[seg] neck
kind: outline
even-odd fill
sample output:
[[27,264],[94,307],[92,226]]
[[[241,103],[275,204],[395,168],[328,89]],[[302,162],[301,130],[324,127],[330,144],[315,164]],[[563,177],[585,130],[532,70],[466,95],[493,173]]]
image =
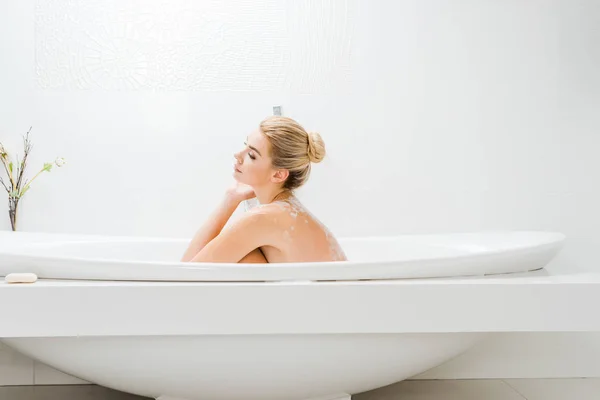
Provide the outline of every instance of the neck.
[[272,202],[275,200],[283,200],[288,198],[292,196],[291,191],[277,187],[264,187],[262,188],[258,187],[253,187],[254,191],[258,200],[261,204],[267,204]]

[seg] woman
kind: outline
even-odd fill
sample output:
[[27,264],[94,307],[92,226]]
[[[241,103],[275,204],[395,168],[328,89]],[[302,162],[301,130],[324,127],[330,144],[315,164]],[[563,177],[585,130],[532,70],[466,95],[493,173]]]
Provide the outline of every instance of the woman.
[[[192,240],[181,261],[205,262],[260,263],[344,261],[346,257],[338,242],[325,226],[309,213],[293,194],[293,190],[304,184],[309,176],[312,162],[319,163],[325,156],[324,143],[318,133],[307,133],[303,127],[291,118],[274,116],[263,120],[257,129],[248,136],[243,149],[234,155],[235,159],[233,176],[237,182],[226,193],[218,208],[214,211]],[[240,203],[240,202],[256,197],[260,205],[247,212],[239,219],[224,229],[227,222]]]

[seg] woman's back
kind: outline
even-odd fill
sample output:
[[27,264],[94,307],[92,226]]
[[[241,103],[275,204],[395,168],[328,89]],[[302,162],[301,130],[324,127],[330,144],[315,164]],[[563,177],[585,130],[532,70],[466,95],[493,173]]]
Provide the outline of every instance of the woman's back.
[[278,200],[268,204],[258,206],[253,212],[269,214],[275,223],[275,231],[273,237],[272,244],[260,248],[268,263],[288,262],[347,261],[347,259],[339,243],[327,228],[294,197],[283,200]]

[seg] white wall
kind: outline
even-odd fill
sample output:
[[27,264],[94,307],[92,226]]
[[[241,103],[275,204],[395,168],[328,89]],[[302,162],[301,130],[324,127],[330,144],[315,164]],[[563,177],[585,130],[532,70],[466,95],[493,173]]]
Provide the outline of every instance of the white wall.
[[[598,31],[600,4],[594,0],[435,0],[369,1],[365,0],[220,2],[181,0],[173,2],[148,1],[56,2],[48,0],[30,0],[0,4],[0,140],[14,150],[31,124],[34,146],[29,173],[59,154],[68,160],[68,166],[39,179],[21,203],[19,229],[30,231],[180,237],[191,237],[230,181],[232,154],[274,104],[326,139],[329,158],[314,168],[310,183],[299,193],[303,201],[339,236],[510,229],[557,230],[570,238],[563,252],[549,268],[555,271],[598,271],[599,177],[600,89]],[[424,377],[600,376],[600,334],[539,336],[526,333],[500,337],[429,373]],[[7,213],[2,212],[0,229],[10,229]],[[11,357],[3,357],[3,368],[10,368]]]

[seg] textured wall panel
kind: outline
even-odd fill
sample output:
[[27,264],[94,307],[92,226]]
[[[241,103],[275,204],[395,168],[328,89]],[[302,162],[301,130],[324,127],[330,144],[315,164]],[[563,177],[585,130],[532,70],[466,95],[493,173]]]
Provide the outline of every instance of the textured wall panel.
[[38,86],[44,89],[157,90],[228,91],[246,91],[285,90],[307,93],[335,90],[349,83],[353,14],[353,0],[231,0],[225,1],[189,0],[36,0],[35,20],[36,77]]

